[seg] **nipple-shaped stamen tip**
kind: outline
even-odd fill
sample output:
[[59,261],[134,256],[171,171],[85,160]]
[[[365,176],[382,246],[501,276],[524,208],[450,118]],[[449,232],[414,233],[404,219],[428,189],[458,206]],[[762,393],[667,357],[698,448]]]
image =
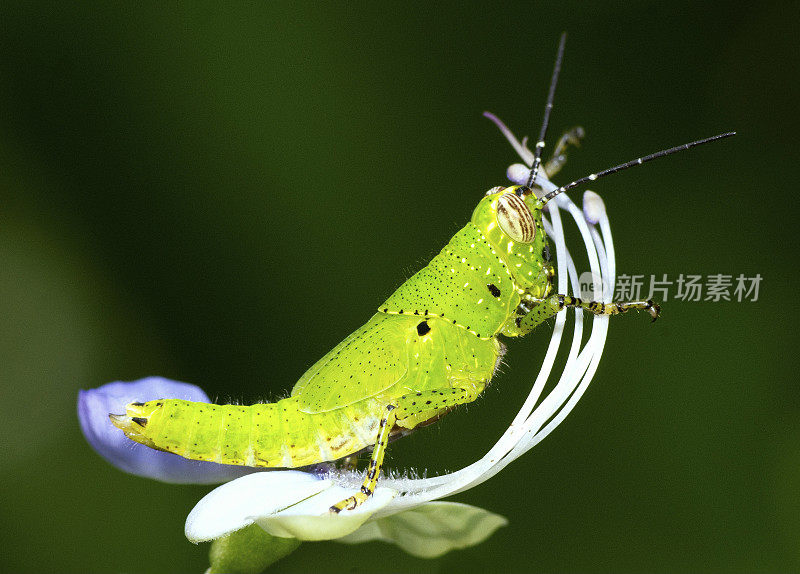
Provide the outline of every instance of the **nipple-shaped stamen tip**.
[[601,196],[591,190],[587,190],[583,196],[583,210],[584,216],[587,222],[593,225],[598,223],[604,216],[605,212],[605,206]]
[[[530,167],[523,164],[517,163],[518,164],[513,164],[507,168],[507,178],[513,183],[527,187],[530,171]],[[541,181],[545,176],[541,170],[537,177],[537,187],[532,189],[540,189],[538,186],[541,185]]]
[[526,185],[530,172],[530,168],[524,164],[516,163],[508,167],[507,172],[507,178],[512,182],[518,185]]

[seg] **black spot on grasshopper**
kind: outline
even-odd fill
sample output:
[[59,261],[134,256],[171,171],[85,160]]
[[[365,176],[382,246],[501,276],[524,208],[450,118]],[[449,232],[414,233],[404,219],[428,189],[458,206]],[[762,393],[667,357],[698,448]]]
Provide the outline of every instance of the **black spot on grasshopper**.
[[427,322],[428,321],[421,321],[417,326],[417,331],[419,336],[423,336],[429,332],[431,331],[431,329]]
[[131,420],[136,423],[142,427],[146,427],[148,420],[147,418],[137,417],[132,417]]
[[495,297],[499,297],[501,294],[501,292],[497,286],[493,284],[487,284],[487,287],[490,293]]

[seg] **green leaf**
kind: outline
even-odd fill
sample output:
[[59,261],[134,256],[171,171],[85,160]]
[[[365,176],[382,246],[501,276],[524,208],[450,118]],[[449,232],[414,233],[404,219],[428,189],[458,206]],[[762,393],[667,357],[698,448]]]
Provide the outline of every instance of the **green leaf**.
[[258,525],[253,524],[240,530],[213,541],[209,554],[210,566],[205,574],[258,574],[262,572],[269,566],[292,552],[302,543],[298,540],[293,538],[281,538],[272,536],[261,529]]
[[459,503],[437,501],[428,503],[414,509],[369,522],[354,532],[335,541],[353,544],[376,540],[381,540],[393,543],[408,553],[421,558],[434,558],[442,555],[451,550],[469,547],[483,542],[498,528],[508,523],[506,518],[481,508]]

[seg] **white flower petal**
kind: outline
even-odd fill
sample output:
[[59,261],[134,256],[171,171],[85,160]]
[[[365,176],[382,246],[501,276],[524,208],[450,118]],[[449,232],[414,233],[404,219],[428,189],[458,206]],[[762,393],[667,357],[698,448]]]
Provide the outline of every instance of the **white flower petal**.
[[187,518],[185,526],[185,536],[194,543],[215,539],[233,532],[253,523],[255,518],[275,513],[306,499],[332,486],[332,482],[304,472],[288,470],[284,471],[261,472],[248,475],[227,483],[213,490],[198,502]]
[[255,522],[271,535],[281,537],[292,537],[307,541],[335,539],[349,534],[361,527],[374,513],[387,505],[397,495],[397,491],[389,488],[378,488],[372,496],[358,508],[335,514],[329,512],[329,507],[353,495],[353,490],[334,486],[277,514],[255,518]]
[[408,553],[421,558],[435,558],[455,549],[465,548],[481,543],[500,527],[508,523],[507,519],[499,515],[474,506],[459,503],[438,501],[428,503],[411,510],[369,522],[351,534],[336,541],[353,544],[376,540],[381,540],[394,543]]

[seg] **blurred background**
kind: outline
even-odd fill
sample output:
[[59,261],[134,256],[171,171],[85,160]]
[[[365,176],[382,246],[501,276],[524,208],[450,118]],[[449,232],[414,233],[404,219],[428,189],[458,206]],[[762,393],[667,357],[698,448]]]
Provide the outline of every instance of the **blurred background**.
[[[782,5],[673,2],[666,5],[538,3],[471,9],[420,2],[398,8],[287,3],[242,7],[5,3],[0,16],[0,378],[3,462],[0,571],[9,572],[203,572],[208,546],[193,546],[183,537],[184,516],[210,488],[166,485],[124,474],[105,463],[83,440],[75,412],[77,390],[154,374],[198,384],[219,401],[272,399],[287,392],[304,370],[371,315],[379,303],[429,259],[466,220],[486,189],[505,182],[505,169],[517,156],[480,112],[492,110],[520,135],[537,133],[559,34],[568,31],[567,51],[551,124],[550,142],[573,125],[583,125],[588,137],[555,180],[562,183],[652,151],[731,129],[739,136],[597,182],[611,216],[620,274],[725,274],[763,277],[758,302],[664,302],[661,322],[633,314],[613,321],[600,370],[579,406],[551,436],[492,480],[455,498],[507,516],[511,523],[482,545],[425,562],[385,544],[306,543],[277,568],[289,572],[428,572],[792,571],[800,569],[800,411],[796,325],[798,124],[796,14]],[[392,446],[389,465],[436,473],[470,464],[494,443],[513,417],[537,373],[551,327],[510,345],[506,368],[482,399]]]

